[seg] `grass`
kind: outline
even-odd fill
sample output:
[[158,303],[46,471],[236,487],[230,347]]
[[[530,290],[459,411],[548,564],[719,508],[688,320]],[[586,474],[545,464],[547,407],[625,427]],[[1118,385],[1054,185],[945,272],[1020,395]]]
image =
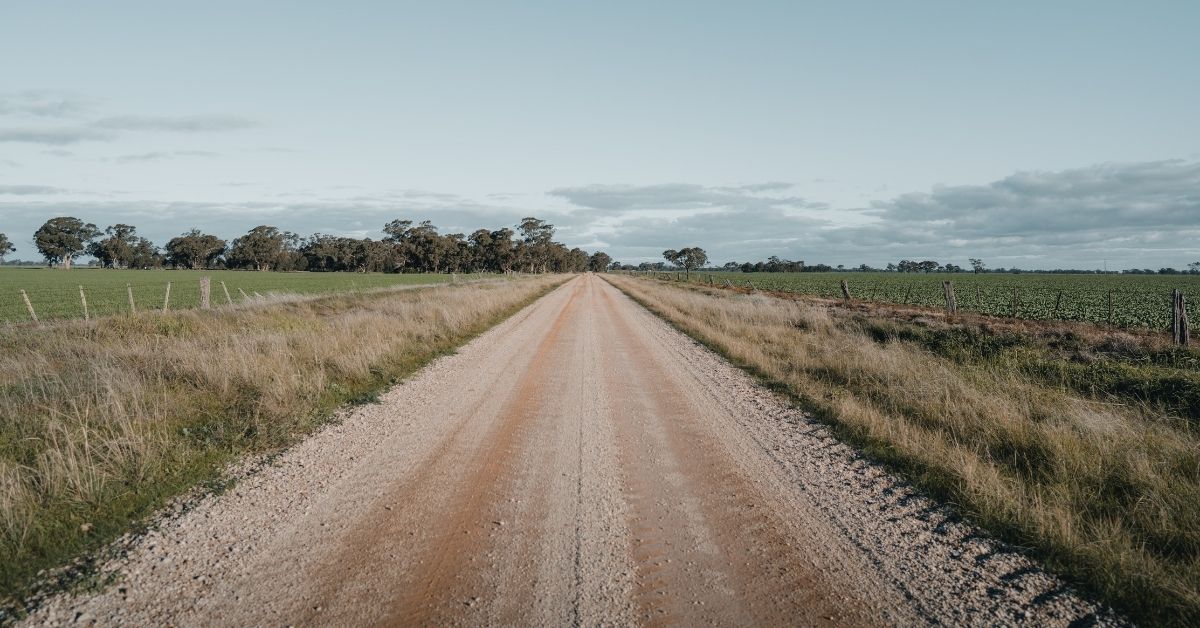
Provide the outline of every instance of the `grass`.
[[743,287],[748,280],[761,290],[783,291],[834,299],[842,298],[840,282],[845,279],[854,299],[876,302],[944,307],[945,299],[942,281],[953,281],[959,310],[1006,317],[1016,316],[1027,319],[1080,321],[1132,328],[1165,329],[1170,325],[1171,293],[1174,288],[1184,292],[1190,319],[1200,321],[1200,275],[1086,275],[1025,273],[1015,274],[845,272],[773,273],[694,272],[692,277],[707,281],[710,274],[718,286],[726,280]]
[[1197,388],[1197,352],[1165,348],[1158,337],[1106,331],[1089,326],[962,318],[950,320],[938,314],[869,307],[842,307],[697,286],[609,276],[611,282],[675,326],[791,396],[806,410],[830,425],[839,436],[952,505],[973,522],[1017,545],[1141,623],[1195,626],[1200,620],[1200,443],[1192,400]]
[[170,309],[189,309],[198,307],[200,299],[200,277],[211,277],[211,303],[228,304],[221,282],[225,282],[232,301],[239,303],[248,297],[288,294],[312,295],[448,282],[452,276],[447,274],[415,274],[286,272],[159,270],[125,270],[78,268],[67,271],[55,268],[21,267],[0,267],[0,322],[26,322],[30,319],[19,290],[25,290],[40,320],[74,319],[84,317],[78,287],[84,286],[90,316],[99,317],[130,313],[127,286],[132,288],[136,307],[140,311],[162,310],[167,283],[171,281]]
[[19,608],[38,574],[106,544],[189,487],[213,481],[227,463],[246,453],[279,451],[319,426],[343,403],[371,403],[379,391],[503,319],[563,281],[559,276],[416,289],[276,299],[207,311],[127,314],[100,320],[0,327],[0,601],[0,607]]

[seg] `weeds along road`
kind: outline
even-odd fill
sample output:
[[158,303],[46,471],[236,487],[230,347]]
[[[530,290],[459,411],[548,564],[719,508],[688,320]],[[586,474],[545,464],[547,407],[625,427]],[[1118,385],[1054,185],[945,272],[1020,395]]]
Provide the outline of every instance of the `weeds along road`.
[[26,621],[33,623],[224,625],[726,625],[1067,624],[1116,622],[1051,576],[978,533],[840,444],[822,428],[762,390],[749,378],[675,331],[594,275],[578,277],[481,337],[323,431],[241,479],[233,489],[167,518],[106,565],[112,583],[89,595],[54,597]]

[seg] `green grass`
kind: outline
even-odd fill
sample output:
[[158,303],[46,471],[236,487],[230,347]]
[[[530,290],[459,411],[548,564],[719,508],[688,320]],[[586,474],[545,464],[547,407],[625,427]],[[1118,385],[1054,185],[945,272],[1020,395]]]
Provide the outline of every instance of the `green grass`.
[[287,272],[156,270],[121,270],[78,268],[68,271],[52,268],[22,268],[2,267],[0,271],[0,323],[30,321],[19,290],[25,290],[40,320],[83,318],[79,287],[83,285],[91,317],[100,317],[129,312],[127,284],[133,289],[137,310],[162,310],[167,282],[171,282],[170,309],[189,309],[199,306],[199,279],[205,276],[212,277],[211,301],[215,305],[227,303],[221,284],[223,280],[234,303],[242,301],[242,290],[251,297],[257,294],[323,294],[410,285],[441,283],[452,279],[448,274],[317,273],[307,272]]
[[[1171,290],[1180,289],[1188,299],[1189,320],[1200,321],[1200,275],[1089,275],[960,273],[948,274],[834,272],[830,273],[779,273],[699,272],[692,275],[706,281],[711,274],[719,286],[727,279],[736,285],[745,286],[748,279],[760,290],[793,292],[830,298],[841,298],[840,280],[846,281],[855,299],[944,308],[945,303],[942,281],[949,280],[954,283],[957,302],[960,310],[985,314],[1042,320],[1072,320],[1134,328],[1166,329],[1170,324]],[[1110,294],[1112,302],[1111,317],[1109,306]]]

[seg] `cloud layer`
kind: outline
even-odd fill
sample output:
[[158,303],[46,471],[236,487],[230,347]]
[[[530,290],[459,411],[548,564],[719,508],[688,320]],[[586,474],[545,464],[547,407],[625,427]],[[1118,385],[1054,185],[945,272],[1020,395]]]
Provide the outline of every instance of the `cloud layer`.
[[770,255],[833,263],[881,265],[907,256],[962,262],[968,257],[985,257],[1002,266],[1096,268],[1107,259],[1120,260],[1127,266],[1181,265],[1200,257],[1200,162],[1167,160],[1124,164],[1104,164],[1053,172],[1020,172],[985,185],[939,186],[928,192],[908,193],[859,209],[821,211],[827,206],[785,193],[792,187],[778,182],[717,188],[678,183],[646,186],[590,185],[550,191],[584,210],[604,210],[605,219],[594,218],[591,227],[613,249],[640,257],[654,257],[655,250],[697,244],[708,249],[714,260],[757,260]]
[[[203,114],[176,116],[132,115],[111,115],[89,120],[85,118],[93,108],[89,101],[66,93],[53,91],[25,91],[0,94],[0,116],[8,120],[0,129],[0,143],[28,143],[60,146],[85,142],[111,142],[126,132],[204,133],[237,131],[261,126],[258,121],[247,117],[229,114]],[[43,126],[44,120],[53,120],[57,126]]]
[[[598,184],[557,188],[546,194],[567,207],[540,211],[528,196],[497,195],[487,204],[447,193],[405,189],[373,193],[328,188],[325,193],[301,190],[238,203],[61,201],[35,198],[68,191],[42,185],[3,185],[0,194],[25,197],[20,202],[0,201],[0,218],[16,241],[53,215],[73,215],[101,225],[129,221],[157,242],[193,226],[232,238],[261,223],[305,234],[316,232],[378,237],[382,224],[396,218],[429,219],[447,232],[514,225],[523,216],[531,213],[558,225],[561,239],[570,245],[604,249],[623,261],[656,260],[663,249],[697,245],[707,249],[713,262],[759,260],[771,255],[835,264],[880,266],[906,257],[965,264],[968,257],[982,257],[991,266],[1097,268],[1110,259],[1110,268],[1181,266],[1200,259],[1200,162],[1172,160],[1123,164],[1104,164],[1053,172],[1020,172],[988,184],[944,186],[874,202],[865,208],[835,209],[796,194],[794,185],[776,182],[715,186],[681,183],[646,185]],[[178,151],[124,156],[130,162],[197,154]]]

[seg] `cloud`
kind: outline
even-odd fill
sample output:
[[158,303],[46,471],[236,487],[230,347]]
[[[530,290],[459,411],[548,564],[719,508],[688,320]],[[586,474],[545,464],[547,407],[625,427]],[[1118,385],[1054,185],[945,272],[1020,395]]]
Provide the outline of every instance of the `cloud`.
[[68,191],[63,189],[49,186],[31,185],[0,185],[0,195],[40,195],[61,193]]
[[0,115],[18,115],[48,118],[64,118],[77,116],[90,108],[90,102],[70,93],[47,90],[27,90],[29,91],[13,92],[0,94]]
[[1200,211],[1200,162],[1170,160],[1127,164],[1104,164],[1055,172],[1020,172],[986,185],[938,186],[928,193],[909,193],[873,205],[885,222],[906,225],[938,225],[941,233],[950,232],[960,237],[1018,236],[1037,239],[1055,234],[1127,228],[1140,229],[1188,227],[1196,224]]
[[181,157],[214,157],[219,156],[219,153],[209,151],[189,150],[180,150],[178,151],[162,151],[123,155],[114,158],[115,161],[121,163],[129,163],[155,161],[170,159]]
[[102,129],[129,131],[201,132],[219,132],[245,129],[260,126],[257,121],[241,116],[220,114],[214,115],[167,116],[152,116],[126,115],[106,117],[95,121],[92,126]]
[[729,208],[774,208],[781,207],[819,209],[826,206],[822,203],[815,203],[799,197],[766,195],[761,192],[774,191],[790,188],[790,184],[770,182],[732,187],[712,187],[687,183],[668,183],[649,185],[599,184],[552,189],[548,194],[565,199],[578,207],[612,211]]
[[90,141],[112,141],[118,137],[118,132],[130,131],[182,132],[187,133],[231,131],[255,127],[258,123],[247,118],[229,115],[200,115],[174,117],[152,116],[117,116],[100,119],[88,125],[82,126],[35,128],[0,128],[0,142],[12,142],[33,143],[60,146]]
[[1200,255],[1200,225],[1200,163],[1180,160],[1118,164],[1108,163],[1067,170],[1020,172],[984,185],[937,186],[928,192],[902,194],[890,200],[873,202],[870,211],[876,219],[871,224],[828,231],[824,238],[827,248],[865,256],[869,254],[932,258],[988,257],[1023,266],[1096,268],[1108,258],[1126,266],[1184,265]]
[[0,128],[0,142],[13,142],[32,143],[52,145],[66,145],[89,141],[110,141],[115,139],[115,135],[109,132],[96,129],[81,127],[60,127],[56,128],[27,129],[21,128]]

